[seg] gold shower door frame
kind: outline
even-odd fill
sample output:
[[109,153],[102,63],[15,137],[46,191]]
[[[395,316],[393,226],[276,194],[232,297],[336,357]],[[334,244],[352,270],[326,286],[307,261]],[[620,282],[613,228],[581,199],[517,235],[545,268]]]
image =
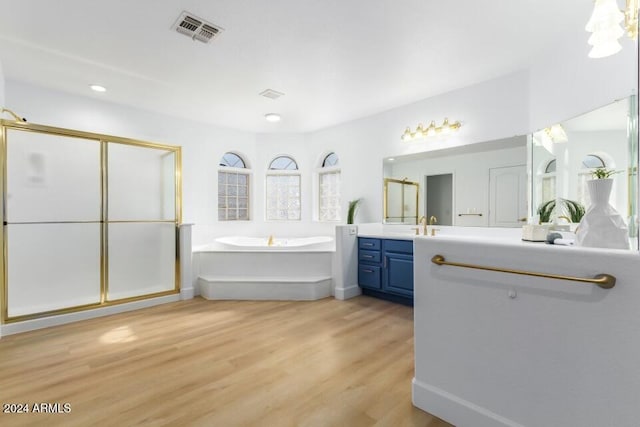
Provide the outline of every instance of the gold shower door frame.
[[[2,223],[0,230],[0,239],[2,243],[2,261],[0,265],[0,298],[1,322],[6,324],[50,316],[64,314],[175,294],[180,293],[180,270],[179,225],[182,219],[181,147],[161,144],[114,136],[0,119],[0,187],[2,191],[0,215]],[[9,317],[8,312],[9,303],[8,280],[8,248],[6,212],[7,182],[7,133],[8,129],[83,139],[100,144],[100,247],[100,302],[35,313]],[[108,221],[108,144],[120,144],[166,151],[174,154],[175,212],[174,220]],[[108,300],[109,283],[108,274],[109,259],[108,252],[108,227],[110,223],[175,223],[175,289],[114,300]]]

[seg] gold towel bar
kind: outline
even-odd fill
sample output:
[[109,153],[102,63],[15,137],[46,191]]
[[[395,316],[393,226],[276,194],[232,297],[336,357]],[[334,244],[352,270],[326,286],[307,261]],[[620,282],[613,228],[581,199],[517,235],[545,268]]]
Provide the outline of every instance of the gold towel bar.
[[526,271],[492,267],[446,261],[443,255],[436,255],[430,260],[437,265],[445,265],[468,268],[492,271],[531,276],[555,279],[589,283],[594,284],[604,289],[609,289],[615,287],[616,279],[614,276],[606,274],[599,274],[592,278],[584,278],[558,275],[543,273],[530,272]]

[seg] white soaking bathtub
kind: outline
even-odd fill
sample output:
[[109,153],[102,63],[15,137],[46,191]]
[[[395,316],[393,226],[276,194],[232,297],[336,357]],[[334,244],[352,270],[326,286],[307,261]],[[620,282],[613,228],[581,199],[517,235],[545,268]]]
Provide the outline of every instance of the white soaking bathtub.
[[332,250],[334,238],[327,236],[300,237],[294,238],[285,238],[273,237],[271,246],[269,243],[269,237],[256,237],[234,236],[216,238],[215,241],[221,244],[226,248],[241,250],[259,249],[268,250],[306,250],[317,249]]
[[288,238],[276,237],[272,238],[272,246],[268,245],[269,237],[255,237],[233,236],[217,238],[213,243],[194,248],[193,257],[194,274],[197,279],[197,285],[200,294],[204,299],[261,300],[315,300],[330,296],[332,288],[332,261],[335,251],[334,238],[326,236]]

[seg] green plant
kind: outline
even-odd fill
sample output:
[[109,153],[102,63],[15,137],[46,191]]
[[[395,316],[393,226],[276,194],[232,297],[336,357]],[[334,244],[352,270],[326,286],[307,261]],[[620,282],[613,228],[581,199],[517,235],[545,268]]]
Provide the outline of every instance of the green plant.
[[591,172],[592,178],[597,179],[604,179],[609,178],[613,175],[621,172],[622,171],[617,171],[613,169],[609,169],[605,167],[599,167],[592,171]]
[[579,223],[584,215],[585,213],[585,207],[580,203],[576,201],[565,199],[561,199],[563,203],[564,209],[568,217],[572,223]]
[[357,209],[358,205],[361,200],[360,198],[356,199],[349,202],[348,209],[347,220],[347,224],[352,224],[354,223],[354,219]]
[[556,206],[556,201],[553,199],[543,203],[538,207],[537,212],[539,219],[540,223],[550,222],[551,217],[552,213]]

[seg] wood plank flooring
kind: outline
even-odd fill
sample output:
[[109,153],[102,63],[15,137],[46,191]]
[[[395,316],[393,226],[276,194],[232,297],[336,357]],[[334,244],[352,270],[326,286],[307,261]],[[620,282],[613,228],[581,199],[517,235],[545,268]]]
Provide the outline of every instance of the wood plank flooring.
[[70,413],[0,414],[0,426],[224,426],[415,426],[444,427],[450,425],[412,406],[411,401],[411,380],[413,376],[413,309],[364,296],[345,301],[330,298],[311,302],[256,301],[208,301],[199,298],[37,331],[0,338],[0,403],[27,403],[33,411],[33,403],[50,403],[71,404]]

